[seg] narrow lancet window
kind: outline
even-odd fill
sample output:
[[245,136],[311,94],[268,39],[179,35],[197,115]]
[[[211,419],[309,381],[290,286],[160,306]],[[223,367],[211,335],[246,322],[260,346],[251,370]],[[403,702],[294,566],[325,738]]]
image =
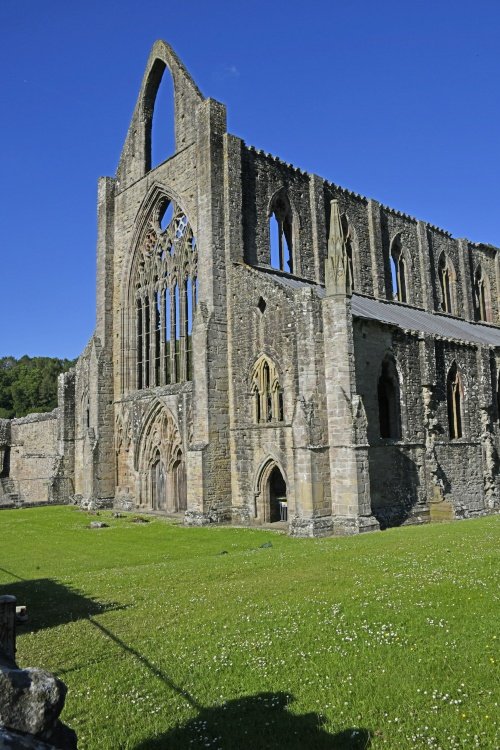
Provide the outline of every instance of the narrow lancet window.
[[270,262],[271,266],[280,270],[293,273],[293,215],[289,201],[285,193],[280,193],[273,201],[270,211],[269,222],[270,246]]
[[386,357],[382,364],[381,372],[378,383],[378,402],[379,412],[380,434],[381,438],[397,440],[401,439],[401,421],[399,377],[395,363],[392,357]]
[[390,257],[392,292],[393,299],[400,302],[408,303],[407,284],[407,271],[404,253],[398,236],[392,242]]
[[353,243],[350,225],[345,214],[341,218],[342,230],[344,238],[344,243],[346,255],[346,293],[351,294],[354,290],[354,274],[353,251]]
[[485,322],[491,322],[491,305],[489,281],[487,276],[479,265],[476,270],[474,278],[474,291],[475,301],[476,319]]
[[461,438],[463,434],[462,429],[462,406],[463,390],[459,371],[454,361],[449,371],[447,379],[447,401],[449,429],[450,439],[456,439]]
[[453,265],[450,260],[444,253],[442,253],[439,261],[438,272],[441,294],[441,306],[443,311],[451,314],[455,314],[455,306],[454,302],[455,290],[455,275]]
[[143,385],[143,325],[142,302],[139,298],[136,304],[137,305],[136,310],[137,332],[136,331],[137,339],[137,385],[138,389],[142,389]]

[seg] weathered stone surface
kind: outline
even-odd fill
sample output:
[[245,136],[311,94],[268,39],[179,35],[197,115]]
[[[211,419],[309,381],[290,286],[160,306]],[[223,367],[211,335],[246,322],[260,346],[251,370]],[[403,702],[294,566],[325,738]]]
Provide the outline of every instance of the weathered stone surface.
[[37,668],[25,669],[2,667],[0,671],[0,724],[10,728],[29,733],[37,734],[55,723],[63,707],[66,693],[66,688],[64,684],[48,672]]

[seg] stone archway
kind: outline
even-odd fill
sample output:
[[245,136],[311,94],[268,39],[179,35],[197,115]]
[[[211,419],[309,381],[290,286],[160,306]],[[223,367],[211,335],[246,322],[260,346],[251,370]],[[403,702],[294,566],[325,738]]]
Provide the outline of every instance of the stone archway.
[[187,497],[185,473],[185,465],[180,433],[171,413],[166,407],[158,403],[151,411],[149,416],[145,421],[139,443],[137,458],[137,469],[139,477],[139,504],[146,509],[168,513],[174,513],[186,510],[187,504]]
[[256,496],[255,505],[256,518],[263,523],[272,523],[288,520],[287,489],[287,483],[283,472],[275,460],[270,460],[264,465],[259,474]]

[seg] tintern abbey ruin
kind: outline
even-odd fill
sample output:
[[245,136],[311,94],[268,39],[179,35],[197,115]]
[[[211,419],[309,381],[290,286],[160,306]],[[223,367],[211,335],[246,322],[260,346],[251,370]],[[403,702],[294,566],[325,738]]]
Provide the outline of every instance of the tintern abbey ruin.
[[[8,507],[41,503],[69,503],[177,515],[187,524],[277,524],[297,536],[356,533],[395,525],[492,513],[500,509],[500,250],[490,245],[476,244],[363,197],[251,147],[227,131],[225,105],[204,96],[169,46],[161,40],[153,46],[115,177],[98,180],[97,313],[96,330],[74,369],[59,377],[59,407],[51,413],[0,422],[0,505]],[[151,130],[156,94],[165,71],[174,79],[175,154],[151,169]]]

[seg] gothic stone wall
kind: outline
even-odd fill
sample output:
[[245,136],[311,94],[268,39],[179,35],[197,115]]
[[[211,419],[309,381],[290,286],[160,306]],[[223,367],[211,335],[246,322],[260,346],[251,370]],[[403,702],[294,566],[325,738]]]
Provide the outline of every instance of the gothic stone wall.
[[[427,378],[423,377],[418,337],[372,321],[355,320],[356,373],[357,389],[364,401],[368,424],[371,500],[374,513],[383,525],[412,521],[427,515],[437,487],[441,498],[450,505],[454,516],[471,515],[485,511],[484,474],[482,444],[481,405],[485,400],[492,404],[496,397],[490,379],[478,377],[477,347],[445,341],[433,341],[431,358],[434,364],[432,391],[431,414],[426,416],[422,391]],[[380,438],[377,386],[383,358],[387,352],[393,353],[399,368],[401,391],[401,409],[402,439],[397,441]],[[454,360],[460,368],[464,385],[463,410],[463,438],[449,440],[446,388],[447,374]],[[426,451],[431,428],[433,454]]]

